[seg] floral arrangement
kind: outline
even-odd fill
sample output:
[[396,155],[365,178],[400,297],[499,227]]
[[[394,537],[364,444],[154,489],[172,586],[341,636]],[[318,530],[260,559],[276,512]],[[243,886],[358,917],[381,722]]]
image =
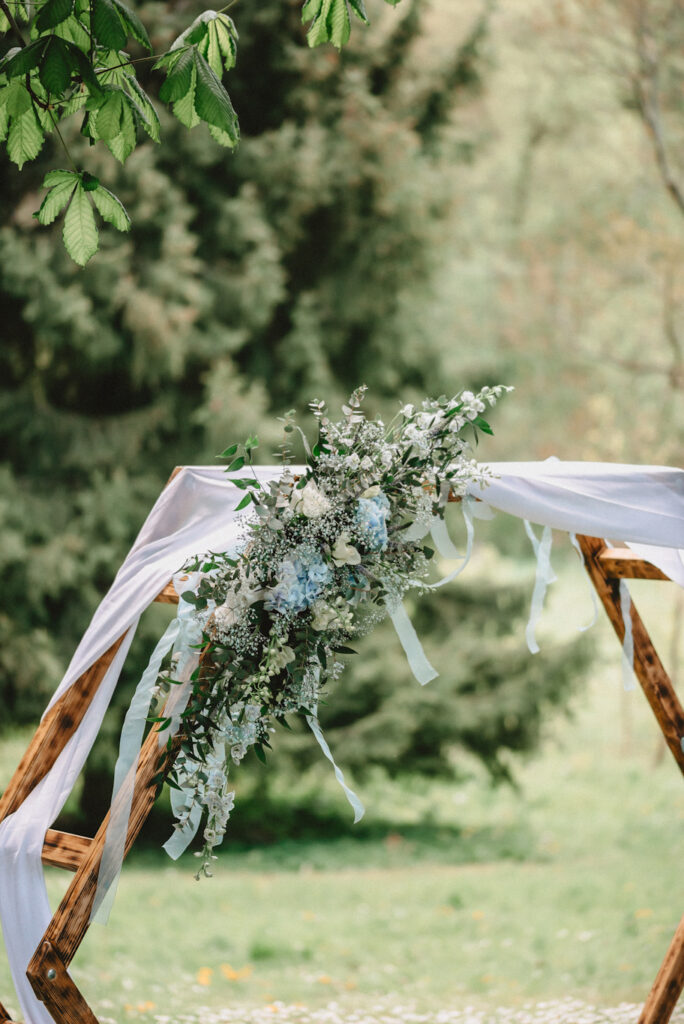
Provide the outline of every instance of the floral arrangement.
[[[425,588],[432,551],[422,541],[437,519],[442,519],[450,495],[463,496],[474,483],[485,487],[489,471],[473,459],[471,444],[481,432],[492,433],[482,414],[509,388],[499,386],[423,402],[421,408],[405,406],[388,426],[362,413],[363,387],[352,393],[339,422],[332,422],[322,401],[309,405],[318,425],[318,439],[311,445],[291,413],[284,418],[283,473],[262,485],[251,468],[257,438],[227,448],[228,473],[242,472],[231,481],[245,493],[237,508],[246,510],[243,538],[238,552],[209,555],[187,564],[185,570],[201,572],[199,585],[181,595],[192,606],[203,630],[202,659],[192,681],[192,693],[183,714],[183,743],[167,780],[183,797],[176,801],[177,828],[184,829],[203,812],[206,817],[199,875],[209,875],[213,849],[222,841],[234,799],[228,782],[230,766],[239,764],[251,747],[262,761],[275,725],[291,713],[305,716],[332,762],[317,725],[316,708],[325,686],[339,677],[344,667],[338,656],[354,652],[348,645],[397,608],[408,588]],[[307,466],[295,473],[289,443],[296,430],[303,442]],[[169,671],[160,680],[160,692],[167,692],[174,681]]]

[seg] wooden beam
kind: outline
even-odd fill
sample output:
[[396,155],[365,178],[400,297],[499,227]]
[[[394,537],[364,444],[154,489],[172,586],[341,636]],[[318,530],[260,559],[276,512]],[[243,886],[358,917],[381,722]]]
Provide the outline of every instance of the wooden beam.
[[[70,964],[89,927],[91,911],[96,891],[107,829],[111,814],[111,810],[106,816],[77,869],[76,873],[43,937],[59,954],[66,968]],[[165,747],[159,748],[157,729],[149,733],[142,748],[137,769],[124,854],[126,856],[149,814],[156,799],[157,786],[152,780],[158,775],[160,758],[165,752]],[[171,749],[166,751],[163,772],[169,770],[180,748],[182,736],[178,734],[173,738]]]
[[677,928],[639,1019],[638,1024],[666,1024],[672,1014],[684,985],[684,916]]
[[0,1002],[0,1024],[15,1024],[9,1016],[9,1013]]
[[68,741],[77,730],[123,640],[123,635],[84,673],[74,683],[45,715],[0,801],[0,821],[16,810],[52,767]]
[[[669,748],[680,769],[684,775],[684,754],[681,744],[684,733],[684,711],[670,680],[633,602],[631,608],[632,629],[634,642],[634,671],[659,724]],[[609,578],[601,556],[606,547],[600,539],[586,536],[577,536],[584,558],[586,568],[621,644],[624,638],[624,627],[620,604],[619,579]]]
[[88,1004],[68,973],[63,961],[49,942],[43,940],[27,969],[27,975],[38,999],[42,1001],[57,1024],[99,1024]]
[[174,587],[172,582],[169,582],[158,595],[154,599],[155,603],[175,604],[179,604],[179,597]]
[[50,829],[46,833],[42,854],[42,863],[74,871],[78,869],[93,842],[91,838]]
[[629,578],[668,581],[669,577],[653,564],[643,559],[630,549],[626,548],[606,548],[599,554],[598,558],[606,577],[613,579]]

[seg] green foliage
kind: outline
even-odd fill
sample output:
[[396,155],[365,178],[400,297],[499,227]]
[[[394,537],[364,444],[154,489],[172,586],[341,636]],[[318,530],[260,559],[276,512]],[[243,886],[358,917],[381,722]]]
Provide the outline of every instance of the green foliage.
[[98,249],[98,234],[93,211],[93,204],[103,218],[121,231],[129,231],[130,220],[123,206],[117,198],[99,183],[98,179],[86,172],[78,173],[65,170],[50,171],[42,185],[49,190],[35,216],[42,225],[51,224],[66,206],[63,230],[63,239],[66,250],[77,264],[84,266]]
[[[11,35],[22,45],[8,48],[0,60],[0,141],[6,141],[7,153],[20,170],[40,153],[46,136],[55,131],[78,175],[88,173],[74,164],[59,126],[86,108],[80,131],[93,143],[102,142],[122,165],[137,147],[140,128],[156,142],[160,141],[160,122],[152,102],[137,80],[138,63],[154,59],[154,69],[167,73],[158,94],[162,102],[171,104],[174,114],[187,129],[204,122],[216,143],[233,149],[239,139],[238,117],[221,78],[236,65],[238,33],[231,17],[224,11],[205,10],[180,34],[165,53],[153,55],[148,31],[136,12],[120,0],[39,0],[30,16],[18,0],[3,1],[0,17],[0,36]],[[303,18],[314,20],[307,36],[310,47],[330,42],[339,48],[350,39],[349,7],[367,24],[368,20],[361,0],[305,0]],[[63,234],[65,249],[83,267],[99,248],[99,241],[91,210],[78,188],[69,201]],[[150,56],[133,57],[123,49],[131,40]],[[28,34],[20,25],[28,21]]]
[[[174,465],[212,462],[231,437],[260,434],[254,461],[271,462],[280,437],[271,419],[313,393],[333,403],[363,380],[380,396],[370,413],[395,413],[398,394],[406,400],[435,391],[477,386],[483,379],[470,355],[444,329],[444,305],[433,289],[462,213],[453,200],[472,172],[462,161],[464,138],[475,161],[487,156],[461,122],[472,123],[480,80],[454,88],[449,107],[428,108],[445,70],[463,62],[461,38],[437,61],[426,63],[420,5],[393,12],[368,33],[356,34],[344,52],[302,50],[299,12],[288,5],[265,5],[241,10],[240,57],[230,90],[242,120],[242,142],[230,160],[212,143],[205,125],[188,134],[176,118],[160,112],[169,148],[140,143],[123,166],[68,124],[63,130],[78,167],[88,161],[92,177],[79,179],[87,202],[106,217],[106,180],[129,211],[134,226],[124,235],[101,233],[102,254],[81,273],[30,215],[33,209],[56,229],[75,184],[72,170],[55,170],[50,151],[29,168],[29,196],[22,202],[13,165],[2,164],[0,270],[5,339],[0,355],[0,445],[3,451],[0,545],[6,599],[0,629],[0,721],[37,719],[99,601]],[[165,621],[159,607],[144,619],[89,770],[88,813],[94,820],[110,793],[109,776],[124,708]],[[372,649],[345,674],[381,689],[383,664],[406,670],[392,633]],[[138,95],[116,53],[108,49],[99,78],[105,98],[117,89]],[[339,749],[339,761],[357,764],[367,705],[360,701],[358,723]],[[393,688],[431,706],[432,695],[408,677]],[[149,34],[176,38],[183,25],[169,25],[161,8]],[[445,616],[469,622],[476,599],[458,609],[447,594]],[[500,645],[486,681],[501,688],[505,658]],[[403,726],[393,735],[397,750],[411,751],[410,731]],[[426,624],[416,620],[431,657],[438,641]],[[505,733],[500,717],[486,756],[494,764],[497,737]],[[472,73],[485,74],[484,42],[478,60],[468,57]],[[438,761],[462,741],[453,734],[441,745]],[[331,744],[342,743],[341,722],[331,723]],[[139,88],[152,95],[152,78],[141,73]],[[187,45],[213,66],[201,42]],[[518,663],[510,687],[525,687]],[[88,128],[98,111],[80,108]],[[42,180],[48,192],[41,206],[37,193]],[[389,716],[389,693],[377,697]],[[317,755],[307,737],[305,758]],[[452,685],[444,669],[439,686]]]

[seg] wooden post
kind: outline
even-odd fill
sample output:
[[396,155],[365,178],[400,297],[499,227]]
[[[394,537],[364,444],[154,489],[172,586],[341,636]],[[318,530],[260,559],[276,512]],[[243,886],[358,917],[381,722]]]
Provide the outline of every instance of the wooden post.
[[52,767],[68,741],[78,728],[123,640],[123,635],[84,673],[74,683],[44,717],[0,801],[0,821],[15,811]]
[[[657,720],[668,747],[680,769],[684,774],[684,754],[681,740],[684,736],[684,712],[667,672],[661,662],[635,606],[631,602],[631,615],[634,644],[634,671]],[[622,616],[619,589],[619,579],[635,578],[667,581],[667,576],[650,563],[645,562],[628,549],[610,549],[598,538],[579,536],[578,541],[584,557],[586,568],[620,642],[624,641],[625,627]],[[667,1024],[684,988],[684,918],[681,919],[639,1018],[638,1024]]]
[[[684,737],[684,710],[636,608],[632,602],[631,615],[634,644],[634,672],[655,715],[668,746],[680,769],[684,774],[684,753],[681,742]],[[668,578],[657,568],[628,552],[622,553],[622,549],[607,549],[604,543],[597,538],[579,536],[578,541],[584,557],[586,568],[621,644],[624,639],[625,630],[620,606],[619,579],[634,578],[664,580]]]

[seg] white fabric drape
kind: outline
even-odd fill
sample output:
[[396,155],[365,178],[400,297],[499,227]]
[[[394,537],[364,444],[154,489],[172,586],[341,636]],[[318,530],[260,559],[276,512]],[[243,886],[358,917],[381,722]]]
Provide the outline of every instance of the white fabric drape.
[[[234,508],[242,493],[229,483],[221,467],[185,467],[159,497],[106,597],[98,608],[49,706],[120,636],[127,635],[78,730],[66,746],[52,770],[17,811],[0,824],[0,914],[9,963],[26,1024],[53,1024],[50,1015],[35,997],[25,976],[26,967],[51,917],[40,859],[45,834],[59,813],[80,772],[99,729],[140,615],[188,557],[201,552],[220,551],[233,545],[241,530]],[[684,587],[684,471],[675,468],[550,461],[539,463],[492,463],[493,480],[484,492],[473,488],[474,497],[484,496],[490,506],[531,522],[556,529],[625,541]],[[262,482],[279,474],[281,467],[263,467],[253,472]]]

